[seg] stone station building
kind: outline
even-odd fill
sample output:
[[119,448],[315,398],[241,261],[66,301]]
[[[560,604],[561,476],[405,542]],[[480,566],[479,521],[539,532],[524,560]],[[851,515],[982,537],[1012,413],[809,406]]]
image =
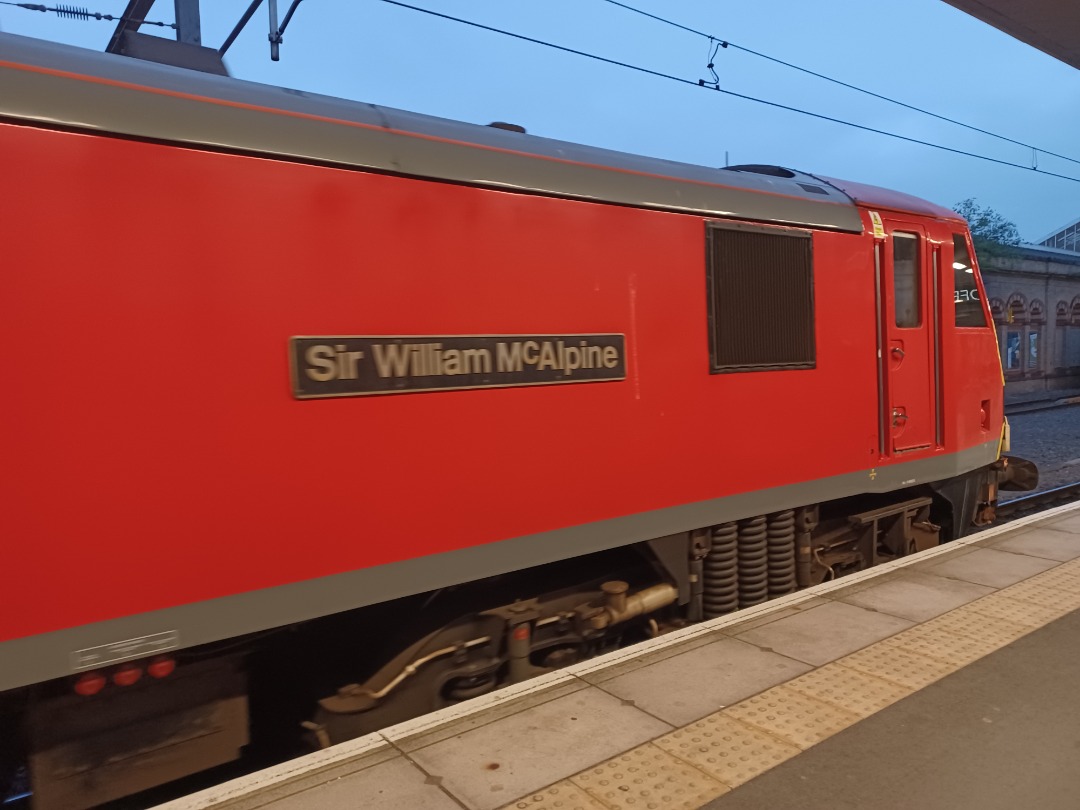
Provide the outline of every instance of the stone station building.
[[1008,396],[1037,398],[1041,393],[1050,396],[1057,391],[1080,389],[1080,252],[1039,245],[1005,248],[997,256],[984,251],[978,257],[998,337]]

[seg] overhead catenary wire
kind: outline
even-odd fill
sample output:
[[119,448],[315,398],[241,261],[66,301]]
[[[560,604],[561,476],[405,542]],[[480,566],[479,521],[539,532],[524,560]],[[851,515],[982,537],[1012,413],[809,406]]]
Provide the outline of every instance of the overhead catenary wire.
[[144,25],[176,29],[176,24],[159,21],[132,18],[119,15],[114,15],[98,12],[91,12],[87,8],[67,5],[47,6],[43,4],[23,2],[17,2],[13,0],[0,0],[0,5],[4,5],[22,8],[27,10],[48,13],[53,13],[62,18],[84,20],[133,23]]
[[[713,81],[689,79],[520,34],[396,0],[379,0],[385,3],[612,65],[670,81],[712,90],[729,96],[907,142],[967,157],[1075,182],[1080,182],[1078,178],[1038,168],[1038,152],[1079,164],[1079,160],[997,134],[923,109],[761,53],[616,0],[603,1],[685,31],[709,39],[714,55],[722,47],[731,47],[845,87],[947,122],[1032,150],[1032,166],[1025,165],[892,132],[722,88],[710,60],[709,68],[713,75]],[[34,11],[55,13],[62,17],[87,20],[131,22],[175,29],[177,24],[91,12],[83,7],[60,5],[54,7],[12,0],[0,0],[0,4]],[[286,17],[286,25],[301,0],[295,0]],[[218,52],[225,51],[238,31],[234,32]],[[262,0],[253,0],[247,16],[256,9]]]
[[996,164],[1079,183],[1080,178],[1054,172],[903,135],[769,100],[725,89],[702,80],[690,79],[550,42],[407,3],[400,0],[379,0],[381,2],[483,30],[557,50],[666,80],[699,88],[794,113],[923,146]]
[[616,0],[600,0],[667,25],[722,44],[725,49],[729,47],[843,87],[930,117],[1019,146],[1031,149],[1034,153],[1032,163],[1033,167],[1037,167],[1037,154],[1041,153],[1080,165],[1080,160],[1064,155],[978,127],[888,96],[867,89],[746,47],[682,24],[661,16]]

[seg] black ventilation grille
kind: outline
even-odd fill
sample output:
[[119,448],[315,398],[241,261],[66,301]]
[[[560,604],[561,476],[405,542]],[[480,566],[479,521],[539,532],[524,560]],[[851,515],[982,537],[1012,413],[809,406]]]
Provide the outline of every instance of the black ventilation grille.
[[711,371],[715,373],[753,370],[814,368],[815,363],[812,240],[809,233],[744,226],[730,227],[710,226],[708,236]]

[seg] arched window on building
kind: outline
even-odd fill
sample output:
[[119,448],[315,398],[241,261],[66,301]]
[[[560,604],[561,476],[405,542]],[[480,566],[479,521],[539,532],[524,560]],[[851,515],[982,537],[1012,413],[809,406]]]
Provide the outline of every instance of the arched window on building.
[[1028,325],[1024,344],[1025,348],[1025,371],[1029,374],[1041,374],[1046,368],[1044,357],[1043,343],[1046,332],[1046,326],[1045,305],[1040,299],[1033,299],[1028,308]]
[[1067,366],[1066,338],[1068,330],[1070,310],[1069,305],[1065,300],[1059,300],[1055,308],[1055,367],[1060,370]]
[[1080,295],[1077,295],[1067,307],[1064,301],[1059,302],[1057,309],[1057,322],[1061,336],[1061,367],[1074,369],[1080,367]]
[[1005,323],[1000,335],[1003,365],[1006,372],[1014,376],[1022,376],[1025,370],[1026,347],[1028,316],[1027,302],[1024,296],[1017,292],[1010,296],[1005,306]]

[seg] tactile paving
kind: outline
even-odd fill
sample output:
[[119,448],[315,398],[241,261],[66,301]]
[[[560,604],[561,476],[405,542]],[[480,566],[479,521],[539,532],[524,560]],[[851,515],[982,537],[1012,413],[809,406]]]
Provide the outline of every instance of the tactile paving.
[[1078,558],[1064,563],[1052,570],[1064,572],[1080,572],[1080,558]]
[[1063,568],[1056,568],[1039,575],[1028,582],[1035,582],[1068,591],[1080,591],[1080,569],[1068,570],[1063,570]]
[[1065,590],[1035,582],[1024,582],[1006,589],[1001,592],[1008,597],[1059,610],[1061,615],[1080,607],[1080,592],[1076,591]]
[[960,666],[968,664],[1004,646],[1005,642],[974,638],[942,629],[920,626],[880,642],[883,645],[896,647]]
[[942,629],[965,636],[1005,645],[1029,633],[1030,627],[1002,618],[994,618],[967,608],[961,608],[927,622],[922,627],[928,629]]
[[894,646],[877,644],[840,659],[838,663],[868,674],[891,681],[914,690],[920,689],[950,674],[958,669],[960,665],[923,655]]
[[1074,593],[1079,592],[1078,579],[1080,572],[1074,571],[1063,571],[1059,568],[1050,570],[1040,575],[1021,581],[1001,590],[1017,589],[1049,587]]
[[998,593],[983,598],[967,606],[971,610],[991,617],[1004,619],[1034,629],[1038,628],[1063,615],[1059,609],[1046,607],[1008,597]]
[[867,717],[911,694],[913,690],[907,687],[842,665],[835,662],[788,681],[787,686],[807,696],[833,705],[863,717]]
[[721,712],[705,718],[655,740],[653,744],[682,760],[690,763],[722,783],[734,788],[799,753],[800,749],[765,732],[749,726]]
[[616,810],[694,810],[712,799],[729,791],[728,787],[654,745],[646,744],[572,777],[570,781],[604,804]]
[[604,804],[595,800],[584,791],[569,781],[563,781],[548,787],[543,790],[505,806],[502,810],[609,810]]
[[858,715],[807,696],[783,684],[725,709],[725,714],[776,736],[801,748],[805,749],[849,726],[861,719]]

